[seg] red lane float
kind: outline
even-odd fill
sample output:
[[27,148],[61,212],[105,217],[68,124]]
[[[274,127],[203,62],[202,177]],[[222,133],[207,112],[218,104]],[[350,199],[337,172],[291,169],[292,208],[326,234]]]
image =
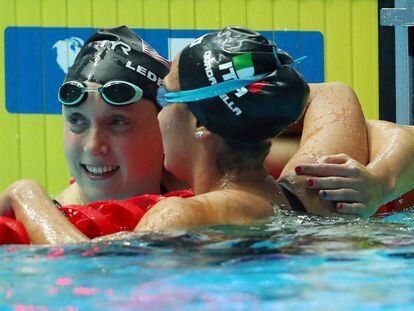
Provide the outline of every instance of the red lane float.
[[0,245],[9,244],[29,244],[30,240],[24,227],[20,222],[14,219],[8,217],[0,216]]
[[[58,207],[65,216],[69,221],[88,237],[93,238],[122,231],[132,231],[146,212],[159,201],[168,197],[180,197],[184,198],[194,196],[191,190],[183,190],[168,193],[163,195],[147,194],[130,198],[125,200],[115,200],[97,201],[85,206],[77,205],[70,205]],[[0,245],[9,244],[30,244],[29,238],[23,225],[18,221],[9,217],[0,217]]]

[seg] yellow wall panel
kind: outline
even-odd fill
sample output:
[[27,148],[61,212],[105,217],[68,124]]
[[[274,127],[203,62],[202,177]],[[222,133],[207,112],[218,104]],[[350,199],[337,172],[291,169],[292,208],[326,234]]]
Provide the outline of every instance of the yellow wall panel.
[[246,26],[246,0],[221,0],[220,5],[221,3],[220,12],[220,17],[221,27],[228,26],[226,25],[231,25]]
[[377,12],[377,2],[369,0],[361,0],[357,1],[352,1],[352,26],[353,44],[352,48],[353,78],[353,86],[362,104],[365,115],[369,118],[377,119],[379,116],[379,84],[378,61],[378,31],[377,16],[371,12]]
[[326,20],[325,45],[326,81],[341,81],[346,83],[352,85],[352,46],[351,23],[351,0],[344,0],[340,1],[326,0]]
[[257,1],[253,0],[247,0],[246,13],[247,27],[257,30],[268,30],[273,24],[272,4],[272,0],[261,0]]
[[118,14],[117,0],[92,0],[92,26],[98,28],[105,27],[109,28],[116,27],[118,24],[117,18]]
[[67,14],[67,19],[68,27],[92,27],[92,5],[91,0],[66,0]]
[[[19,120],[20,152],[20,159],[21,177],[32,178],[37,180],[44,185],[46,184],[46,155],[45,150],[46,146],[45,131],[45,115],[21,115]],[[18,0],[16,3],[16,26],[38,25],[42,25],[41,6],[40,1],[22,0]],[[24,85],[18,85],[19,88],[24,88]],[[41,77],[37,77],[37,79],[41,79]]]
[[[19,115],[12,115],[6,112],[5,101],[5,85],[4,50],[2,47],[0,50],[0,125],[1,132],[0,137],[0,191],[6,187],[10,182],[19,178],[20,176],[20,161],[19,156],[20,152],[19,131]],[[16,6],[14,1],[0,1],[0,10],[1,14],[0,23],[0,38],[1,42],[4,42],[4,29],[8,26],[15,25],[15,18]]]
[[[215,30],[222,26],[229,25],[247,26],[257,30],[306,30],[319,31],[324,35],[325,55],[325,80],[330,81],[338,80],[349,84],[355,89],[367,117],[378,118],[378,44],[377,1],[373,0],[133,0],[16,0],[12,1],[0,0],[0,41],[4,41],[4,30],[9,26],[78,27],[110,27],[125,24],[133,28],[164,29],[208,29]],[[30,115],[10,114],[5,110],[4,49],[0,49],[0,96],[1,100],[0,115],[1,132],[0,139],[0,190],[18,178],[35,178],[47,187],[50,193],[57,193],[67,185],[68,173],[62,145],[62,117],[54,115]],[[35,77],[47,81],[47,76]]]
[[195,29],[218,29],[220,26],[220,0],[195,0]]
[[150,0],[144,0],[143,6],[144,18],[144,28],[169,28],[169,12],[170,8],[168,0],[156,0],[158,1]]
[[133,28],[142,28],[144,23],[143,16],[143,0],[117,0],[117,18],[119,25],[127,25]]
[[300,30],[319,31],[323,33],[325,32],[325,1],[319,0],[307,0],[300,2],[299,13],[299,20]]
[[195,17],[194,0],[170,0],[169,6],[170,16],[170,27],[174,29],[194,29],[194,25],[195,25],[194,21]]
[[[45,185],[49,193],[54,194],[58,193],[67,186],[69,175],[66,163],[66,159],[64,153],[62,138],[62,117],[55,115],[45,115],[45,146],[46,168],[46,181]],[[58,26],[63,27],[67,26],[66,5],[66,0],[42,0],[42,16],[43,26],[48,27],[54,27]],[[55,105],[61,105],[56,98],[56,100]],[[43,77],[46,81],[45,85],[47,85],[47,77]]]
[[273,0],[273,22],[274,30],[299,30],[299,0],[295,1],[289,0]]

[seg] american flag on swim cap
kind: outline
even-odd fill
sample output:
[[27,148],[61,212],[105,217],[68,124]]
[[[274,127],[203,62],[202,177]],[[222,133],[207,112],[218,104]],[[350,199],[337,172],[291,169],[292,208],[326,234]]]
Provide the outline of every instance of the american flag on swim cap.
[[163,64],[170,69],[171,67],[171,63],[156,52],[152,47],[148,45],[142,40],[143,52],[159,61]]

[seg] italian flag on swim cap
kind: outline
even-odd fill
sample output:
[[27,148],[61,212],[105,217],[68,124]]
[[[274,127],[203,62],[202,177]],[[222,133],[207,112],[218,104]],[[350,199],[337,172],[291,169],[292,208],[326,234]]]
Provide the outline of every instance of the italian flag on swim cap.
[[236,56],[232,57],[233,66],[234,66],[237,75],[239,79],[247,78],[253,76],[255,73],[253,60],[252,55],[251,53],[245,53],[247,54],[243,54]]

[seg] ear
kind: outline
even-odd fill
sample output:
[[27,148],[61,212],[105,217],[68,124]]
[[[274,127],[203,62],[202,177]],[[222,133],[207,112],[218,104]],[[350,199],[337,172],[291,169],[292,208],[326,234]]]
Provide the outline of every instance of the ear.
[[195,139],[198,141],[203,142],[208,140],[212,138],[214,134],[210,131],[204,126],[200,126],[196,128],[195,133]]

